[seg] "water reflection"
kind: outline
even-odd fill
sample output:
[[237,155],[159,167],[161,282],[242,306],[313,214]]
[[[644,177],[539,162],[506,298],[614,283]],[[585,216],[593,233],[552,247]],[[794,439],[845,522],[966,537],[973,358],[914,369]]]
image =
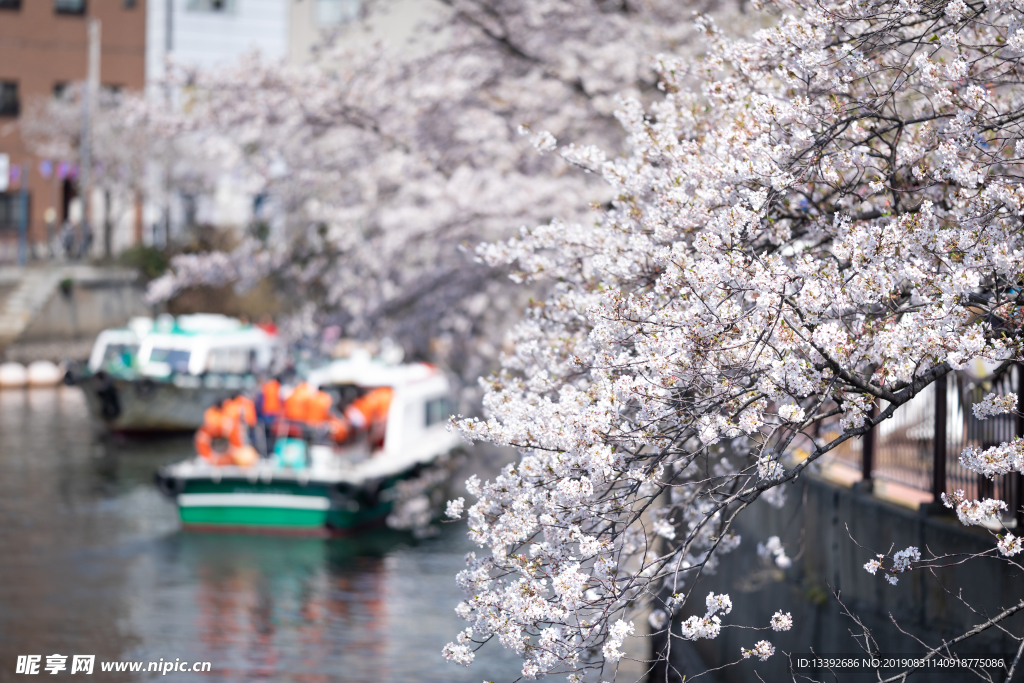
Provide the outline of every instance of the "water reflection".
[[[190,450],[190,439],[135,441],[100,439],[93,433],[80,392],[65,389],[0,392],[0,642],[0,680],[15,679],[14,664],[17,654],[97,654],[97,659],[211,661],[214,671],[202,679],[224,681],[277,680],[310,682],[465,681],[515,679],[519,666],[499,648],[491,648],[470,670],[446,664],[438,651],[464,624],[451,612],[460,595],[452,579],[468,546],[461,529],[450,527],[441,536],[417,544],[403,534],[384,531],[356,538],[330,540],[180,533],[175,508],[152,487],[152,474],[159,465],[184,457]],[[194,674],[170,674],[160,680],[197,680]],[[103,680],[131,680],[130,674],[103,674]],[[135,680],[150,680],[154,676],[136,673]]]

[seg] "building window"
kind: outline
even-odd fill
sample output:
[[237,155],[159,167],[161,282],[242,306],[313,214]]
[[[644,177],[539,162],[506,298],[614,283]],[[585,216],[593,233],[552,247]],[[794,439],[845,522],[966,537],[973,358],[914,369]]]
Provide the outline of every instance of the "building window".
[[361,0],[316,0],[315,9],[315,19],[318,26],[330,26],[340,24],[357,19],[360,13],[361,5]]
[[53,89],[53,95],[55,99],[60,100],[68,96],[70,93],[69,89],[70,83],[66,81],[55,82]]
[[7,9],[18,10],[21,6],[21,0],[0,0],[0,10]]
[[[21,192],[0,192],[0,233],[17,231],[22,221],[22,212],[28,210],[30,205],[29,201],[28,193],[23,197]],[[24,221],[25,226],[29,225],[28,215],[26,215]]]
[[236,6],[236,0],[188,0],[186,7],[189,11],[225,13],[234,13]]
[[18,96],[18,86],[17,82],[11,81],[0,81],[0,117],[18,117],[20,110],[20,104]]
[[54,8],[56,13],[63,14],[70,14],[81,15],[85,14],[85,0],[54,0]]
[[103,84],[100,89],[98,101],[98,106],[102,108],[110,108],[115,107],[121,103],[123,98],[123,87],[119,85]]
[[123,5],[124,9],[132,9],[136,8],[137,4],[137,0],[124,0]]

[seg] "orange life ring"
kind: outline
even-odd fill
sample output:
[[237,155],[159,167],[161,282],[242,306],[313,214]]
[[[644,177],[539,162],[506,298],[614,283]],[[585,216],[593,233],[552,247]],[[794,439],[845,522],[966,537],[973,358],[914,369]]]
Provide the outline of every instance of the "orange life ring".
[[216,450],[213,446],[213,437],[210,430],[208,430],[205,424],[197,432],[195,438],[195,445],[197,453],[203,458],[214,465],[225,465],[232,464],[233,460],[230,454],[230,450],[220,451]]
[[[251,400],[241,396],[226,400],[220,407],[214,406],[204,411],[204,423],[197,432],[195,438],[195,445],[197,453],[213,465],[225,465],[241,461],[251,464],[251,453],[239,453],[246,445],[246,436],[245,425],[252,426],[256,424],[255,407]],[[212,441],[217,438],[226,439],[229,447],[222,451],[215,449]]]

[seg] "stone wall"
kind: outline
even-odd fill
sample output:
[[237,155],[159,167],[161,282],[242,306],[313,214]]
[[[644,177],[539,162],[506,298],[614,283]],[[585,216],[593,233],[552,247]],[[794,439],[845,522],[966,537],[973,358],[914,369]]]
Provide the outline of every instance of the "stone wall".
[[[741,659],[740,649],[765,638],[777,646],[777,654],[765,663],[748,661],[697,680],[766,681],[792,680],[783,651],[830,654],[862,652],[849,633],[858,627],[843,611],[840,600],[870,628],[883,653],[918,653],[924,650],[913,638],[900,632],[900,628],[933,645],[960,634],[1000,610],[1024,598],[1024,581],[1021,572],[996,559],[978,559],[931,573],[925,569],[899,575],[898,586],[890,586],[881,575],[871,576],[862,567],[877,552],[888,552],[912,545],[941,554],[980,552],[994,547],[992,537],[984,530],[964,528],[955,518],[928,517],[853,490],[806,476],[789,487],[786,507],[778,510],[759,500],[737,519],[743,542],[733,555],[724,558],[716,575],[700,578],[690,600],[693,612],[703,614],[704,599],[709,591],[730,593],[735,608],[723,623],[765,627],[777,609],[792,613],[795,627],[788,633],[725,628],[715,641],[700,641],[695,649],[709,666],[716,667]],[[993,628],[958,651],[964,653],[1015,653],[1018,643]],[[785,571],[757,556],[757,542],[779,535],[793,564]],[[912,681],[966,680],[971,674],[945,671],[912,675]],[[877,680],[872,675],[838,674],[837,679],[821,673],[813,679],[846,681]],[[674,662],[678,670],[693,677],[694,659],[680,655]],[[1021,633],[1023,614],[1008,621],[1014,633]],[[961,590],[963,599],[979,611],[975,614],[960,600]]]
[[0,360],[26,363],[36,360],[60,361],[65,359],[82,360],[87,357],[97,333],[107,328],[123,326],[132,316],[152,315],[152,309],[144,302],[144,290],[135,271],[117,268],[104,268],[81,265],[55,265],[29,268],[0,268]]
[[107,274],[100,272],[78,279],[69,277],[60,284],[47,302],[18,338],[18,343],[92,339],[104,328],[123,326],[133,316],[151,315],[150,308],[143,299],[144,291],[132,273],[130,277],[119,272]]

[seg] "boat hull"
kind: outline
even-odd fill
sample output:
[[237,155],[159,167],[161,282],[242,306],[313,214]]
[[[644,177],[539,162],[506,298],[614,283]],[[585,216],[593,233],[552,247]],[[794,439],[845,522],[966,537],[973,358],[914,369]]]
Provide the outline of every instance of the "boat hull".
[[170,382],[159,382],[148,379],[131,380],[114,378],[108,375],[96,375],[73,380],[74,384],[82,388],[91,413],[109,429],[116,432],[168,432],[197,430],[203,424],[203,416],[206,409],[238,394],[242,389],[241,383],[232,383],[231,387],[180,386]]
[[158,485],[176,499],[183,528],[192,531],[232,533],[257,533],[310,536],[342,535],[382,523],[391,511],[390,488],[402,477],[393,477],[370,488],[355,488],[334,482],[276,480],[268,483],[260,481],[196,478],[181,482],[163,479],[158,474]]
[[323,529],[327,520],[326,512],[330,504],[330,498],[312,495],[305,496],[280,494],[242,493],[223,493],[219,494],[183,494],[178,497],[179,510],[182,523],[187,527],[196,527],[214,530],[219,528],[232,529],[248,529],[300,533]]

